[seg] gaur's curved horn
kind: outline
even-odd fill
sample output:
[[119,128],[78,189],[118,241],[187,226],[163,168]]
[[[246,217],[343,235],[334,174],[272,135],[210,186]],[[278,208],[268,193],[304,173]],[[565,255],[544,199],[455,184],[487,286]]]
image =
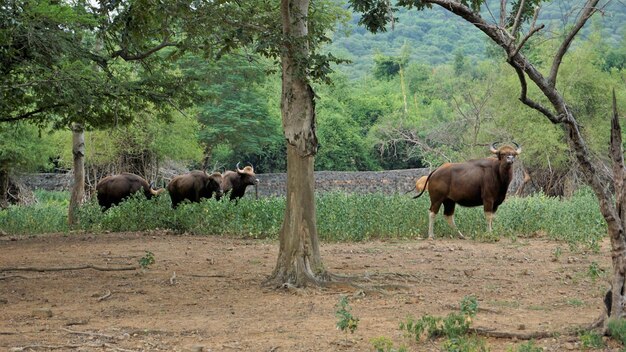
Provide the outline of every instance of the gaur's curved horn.
[[522,149],[520,145],[513,141],[512,143],[516,148],[516,153],[519,154],[521,153]]
[[495,142],[491,144],[490,149],[491,153],[492,153],[496,154],[498,151],[496,145],[497,147],[498,142]]
[[252,163],[248,162],[247,163],[254,171],[254,167]]
[[236,169],[238,173],[242,173],[245,172],[241,169],[239,167],[240,162],[239,161],[236,165]]

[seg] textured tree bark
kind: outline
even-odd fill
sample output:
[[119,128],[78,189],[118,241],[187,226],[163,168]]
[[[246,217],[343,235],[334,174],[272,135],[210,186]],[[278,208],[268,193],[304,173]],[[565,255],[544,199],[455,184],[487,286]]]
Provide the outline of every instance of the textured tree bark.
[[266,284],[277,287],[287,284],[299,287],[321,284],[329,278],[321,260],[316,222],[314,183],[314,158],[318,144],[315,132],[315,116],[314,93],[307,80],[305,62],[308,57],[307,30],[309,0],[281,0],[281,6],[284,40],[284,50],[281,58],[282,66],[282,89],[281,106],[283,127],[287,143],[287,194],[285,215],[280,234],[280,245],[277,263],[273,273],[268,277]]
[[8,202],[9,178],[9,168],[7,163],[2,163],[0,166],[0,209],[4,209],[8,207],[9,203]]
[[78,208],[82,203],[84,199],[85,179],[84,159],[85,153],[84,128],[81,124],[76,123],[72,126],[73,138],[72,152],[73,154],[73,164],[74,180],[72,188],[70,202],[68,212],[68,222],[70,226],[76,225],[78,221],[76,212]]

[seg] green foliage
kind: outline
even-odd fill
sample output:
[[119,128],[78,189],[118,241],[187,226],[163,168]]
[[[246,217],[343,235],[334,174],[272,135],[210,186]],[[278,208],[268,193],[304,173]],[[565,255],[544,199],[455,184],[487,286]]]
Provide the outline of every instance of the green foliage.
[[514,349],[510,349],[511,352],[544,352],[543,348],[536,346],[534,341],[530,339],[530,341],[523,343],[516,348]]
[[45,168],[49,162],[49,158],[54,156],[54,150],[50,147],[47,134],[42,134],[38,128],[31,124],[21,122],[12,124],[4,123],[0,123],[0,168],[15,169],[22,171],[32,171],[38,168]]
[[490,350],[485,339],[473,336],[463,336],[447,339],[442,345],[442,351],[451,352],[486,352],[490,351]]
[[609,335],[614,339],[618,341],[623,345],[626,346],[626,320],[622,319],[610,319],[607,326]]
[[604,347],[604,342],[601,335],[596,332],[590,331],[585,331],[580,334],[579,337],[581,344],[582,348],[587,349],[600,349]]
[[343,332],[347,332],[354,333],[358,326],[359,318],[352,315],[347,296],[342,296],[339,301],[336,305],[336,310],[335,314],[338,319],[336,324],[337,328]]
[[458,339],[465,336],[469,329],[472,319],[476,314],[478,306],[476,299],[473,297],[464,297],[460,305],[461,309],[460,313],[451,312],[445,318],[426,315],[417,320],[411,317],[407,318],[407,321],[400,323],[400,330],[405,331],[407,335],[413,337],[416,341],[420,341],[424,335],[428,339],[443,337],[449,339],[449,351],[456,350],[466,343],[466,341]]
[[68,232],[67,217],[67,206],[62,206],[58,204],[46,204],[39,203],[25,207],[13,205],[4,210],[0,211],[0,229],[6,233],[27,235],[60,232]]
[[597,262],[593,261],[589,266],[588,271],[588,276],[594,281],[602,275],[603,275],[604,270],[600,268]]
[[[186,203],[173,210],[167,193],[148,200],[140,193],[103,213],[94,199],[81,206],[78,212],[79,228],[88,231],[142,231],[154,229],[171,229],[175,231],[203,235],[230,235],[257,238],[277,239],[284,215],[285,199],[280,197],[261,198],[257,201],[248,196],[237,203],[210,199],[198,203]],[[483,209],[459,207],[455,215],[457,225],[465,235],[478,240],[496,240],[504,236],[517,237],[544,235],[551,239],[567,242],[571,245],[594,249],[606,234],[606,225],[599,212],[597,202],[590,192],[579,192],[574,197],[566,199],[551,198],[540,195],[506,200],[498,210],[494,223],[494,233],[487,237]],[[364,194],[336,193],[317,194],[316,205],[318,233],[322,241],[365,241],[374,239],[413,238],[424,237],[427,229],[429,200],[425,196],[415,199],[402,195]],[[65,195],[47,195],[41,194],[49,200],[29,206],[14,206],[0,213],[0,230],[11,233],[38,233],[67,231]],[[436,237],[457,236],[440,214],[435,221]]]
[[149,251],[145,251],[145,255],[139,259],[139,264],[141,268],[145,269],[149,267],[151,265],[155,263],[155,257],[153,253]]
[[397,348],[394,347],[393,341],[389,338],[385,336],[376,337],[371,339],[370,342],[374,348],[376,352],[406,352],[407,348],[403,345]]

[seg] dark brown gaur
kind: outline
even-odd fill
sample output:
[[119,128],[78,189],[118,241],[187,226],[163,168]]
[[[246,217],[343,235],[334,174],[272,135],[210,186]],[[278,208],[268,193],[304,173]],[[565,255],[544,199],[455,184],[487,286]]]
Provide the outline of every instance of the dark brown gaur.
[[455,229],[460,237],[464,237],[457,227],[454,221],[454,212],[456,204],[467,207],[483,206],[487,223],[488,231],[491,232],[494,214],[499,206],[505,199],[507,190],[512,178],[512,166],[516,158],[521,152],[521,147],[513,141],[516,148],[506,145],[497,148],[497,142],[490,145],[490,150],[496,157],[471,160],[463,163],[446,163],[429,174],[426,180],[426,186],[415,198],[421,196],[426,189],[429,193],[431,202],[429,213],[429,222],[428,235],[430,240],[434,237],[433,228],[435,217],[442,204],[444,208],[444,216],[451,227]]
[[195,170],[183,175],[175,176],[169,183],[167,187],[172,203],[172,207],[176,208],[178,204],[186,200],[193,202],[199,202],[204,198],[209,199],[215,194],[216,199],[220,199],[222,195],[222,190],[221,186],[222,180],[222,175],[218,172],[209,174],[204,171]]
[[236,171],[227,171],[223,174],[222,187],[225,196],[229,194],[230,200],[237,200],[245,195],[246,188],[250,185],[258,185],[259,181],[256,177],[253,166],[251,165],[245,166],[242,170],[239,166],[238,162],[236,166]]
[[118,205],[120,203],[126,198],[139,191],[142,190],[147,199],[160,194],[165,190],[163,188],[156,190],[152,189],[151,185],[146,180],[139,176],[131,173],[123,173],[121,174],[108,176],[100,180],[96,186],[98,203],[103,209],[105,211],[114,205]]

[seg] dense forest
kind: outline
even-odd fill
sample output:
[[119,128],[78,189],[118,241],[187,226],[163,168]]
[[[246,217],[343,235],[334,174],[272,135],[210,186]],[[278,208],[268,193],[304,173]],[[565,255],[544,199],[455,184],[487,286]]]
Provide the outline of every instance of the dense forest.
[[[523,146],[522,164],[548,180],[557,180],[571,173],[571,158],[563,141],[558,137],[563,131],[520,103],[518,80],[495,48],[491,47],[478,30],[442,11],[419,12],[401,9],[393,26],[383,33],[373,34],[358,26],[359,16],[351,12],[344,2],[331,1],[337,26],[329,35],[332,41],[322,49],[338,59],[328,80],[315,82],[317,129],[320,147],[315,161],[317,170],[378,170],[436,166],[447,161],[457,161],[486,155],[488,145],[494,141],[515,141]],[[172,105],[149,95],[127,106],[113,100],[124,94],[121,90],[108,94],[114,87],[100,86],[103,99],[88,97],[75,103],[91,107],[79,109],[95,120],[99,113],[107,117],[106,123],[88,125],[86,133],[86,173],[96,178],[107,173],[124,170],[155,176],[159,167],[166,165],[214,170],[232,169],[237,162],[253,164],[258,173],[283,172],[286,166],[285,145],[281,127],[280,103],[281,81],[274,60],[244,46],[211,60],[191,52],[172,60],[167,51],[158,54],[163,60],[157,68],[117,62],[106,69],[137,78],[133,89],[145,89],[152,84],[160,95],[176,99]],[[626,105],[625,75],[626,57],[626,7],[614,1],[574,43],[564,61],[559,84],[580,115],[584,130],[595,153],[605,155],[609,132],[610,92],[615,88],[619,106]],[[0,123],[0,169],[16,172],[70,170],[72,165],[71,130],[64,118],[53,120],[23,120]],[[554,54],[556,41],[576,14],[576,0],[551,2],[541,9],[540,21],[547,23],[546,29],[533,36],[532,56],[549,58]],[[63,67],[88,85],[95,84],[82,76],[87,69],[74,62],[62,62]],[[43,81],[53,79],[45,71],[23,68]],[[159,79],[177,83],[168,91],[158,87]],[[12,106],[0,102],[3,114],[15,112]],[[41,18],[60,16],[39,8]],[[16,66],[8,55],[2,70]],[[84,25],[79,18],[69,18],[76,25]],[[14,84],[5,77],[3,83],[6,88]],[[125,118],[108,118],[122,111]],[[95,100],[103,107],[92,108]],[[63,92],[81,96],[79,92]],[[28,105],[28,96],[21,96]]]

